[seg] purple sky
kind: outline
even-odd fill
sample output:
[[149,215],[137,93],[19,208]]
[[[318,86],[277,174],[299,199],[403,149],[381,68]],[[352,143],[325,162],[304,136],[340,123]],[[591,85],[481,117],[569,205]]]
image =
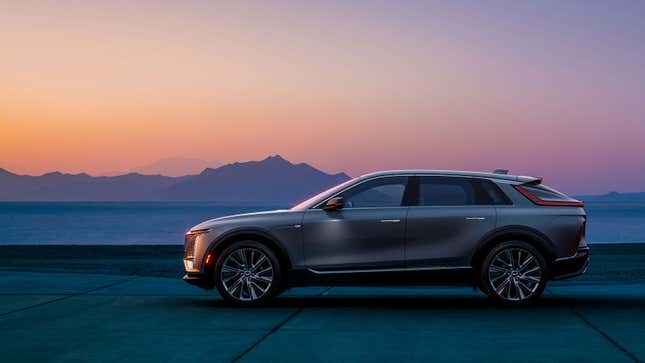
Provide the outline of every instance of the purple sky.
[[3,60],[0,64],[0,166],[16,172],[36,174],[54,170],[97,174],[125,170],[166,158],[181,157],[226,162],[259,159],[276,152],[295,162],[304,161],[329,172],[347,171],[352,176],[379,169],[418,168],[488,170],[507,168],[515,173],[544,176],[545,182],[572,194],[601,193],[612,191],[645,191],[645,2],[641,1],[351,1],[214,2],[210,1],[86,1],[17,1],[4,5],[0,17],[0,41],[3,45]]

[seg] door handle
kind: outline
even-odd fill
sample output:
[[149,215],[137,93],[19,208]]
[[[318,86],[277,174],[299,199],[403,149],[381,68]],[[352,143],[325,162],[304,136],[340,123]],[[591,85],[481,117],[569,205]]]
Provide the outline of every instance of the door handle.
[[485,220],[485,217],[467,217],[464,219],[469,220]]
[[400,221],[400,219],[383,219],[379,221],[382,223],[399,223]]

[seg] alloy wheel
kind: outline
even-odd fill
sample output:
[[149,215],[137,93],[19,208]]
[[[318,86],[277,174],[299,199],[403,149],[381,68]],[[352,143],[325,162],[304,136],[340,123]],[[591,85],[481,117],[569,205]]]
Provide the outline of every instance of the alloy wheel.
[[504,300],[511,301],[522,301],[531,298],[534,293],[539,289],[542,278],[542,269],[538,258],[531,252],[523,248],[515,247],[509,247],[498,252],[493,258],[488,269],[488,279],[494,293]]
[[229,295],[234,298],[241,301],[253,301],[262,298],[270,288],[274,278],[274,268],[268,256],[263,252],[255,248],[244,247],[233,251],[227,256],[222,265],[221,270],[221,280],[224,288]]

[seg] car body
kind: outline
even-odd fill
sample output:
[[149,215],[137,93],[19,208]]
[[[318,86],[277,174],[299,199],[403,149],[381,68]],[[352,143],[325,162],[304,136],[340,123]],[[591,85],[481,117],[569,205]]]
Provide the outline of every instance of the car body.
[[[548,280],[567,278],[582,274],[588,265],[589,249],[585,240],[586,215],[581,202],[543,185],[540,178],[509,175],[503,172],[490,173],[434,170],[397,170],[366,174],[325,191],[289,209],[221,217],[203,222],[191,228],[186,235],[184,262],[187,282],[208,289],[216,287],[228,301],[242,305],[259,304],[288,287],[308,285],[420,284],[455,283],[473,284],[498,300],[511,303],[526,303],[538,297]],[[266,292],[259,285],[270,277],[255,275],[254,258],[261,258],[272,275]],[[495,277],[504,284],[501,293],[496,294]],[[225,296],[231,287],[238,289],[240,296]],[[523,273],[529,269],[537,271],[534,277]],[[221,280],[233,280],[228,285]]]

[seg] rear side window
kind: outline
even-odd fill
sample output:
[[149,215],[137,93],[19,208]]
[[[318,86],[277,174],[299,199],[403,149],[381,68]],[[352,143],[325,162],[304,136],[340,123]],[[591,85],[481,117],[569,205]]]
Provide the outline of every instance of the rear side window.
[[570,201],[574,200],[574,199],[554,189],[542,184],[533,185],[529,185],[525,184],[522,187],[540,199],[544,201]]
[[484,179],[452,177],[429,176],[419,178],[419,206],[453,206],[510,204],[509,200],[497,186],[493,182]]

